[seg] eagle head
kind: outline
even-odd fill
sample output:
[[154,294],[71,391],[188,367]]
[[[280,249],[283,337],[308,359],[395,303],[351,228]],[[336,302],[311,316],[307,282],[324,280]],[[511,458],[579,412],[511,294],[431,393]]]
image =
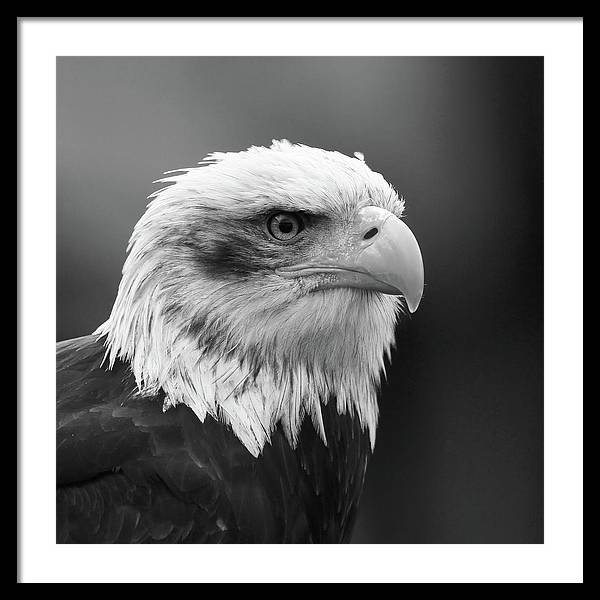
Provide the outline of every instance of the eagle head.
[[396,318],[405,305],[412,313],[418,306],[423,291],[423,266],[418,244],[401,218],[405,202],[379,173],[373,172],[358,153],[355,157],[275,140],[271,147],[252,147],[243,152],[210,154],[198,167],[179,170],[158,181],[170,185],[154,193],[145,213],[134,228],[115,304],[108,321],[95,332],[106,336],[110,367],[118,357],[130,363],[141,395],[165,394],[165,409],[184,402],[202,421],[208,416],[226,422],[250,452],[258,456],[274,428],[282,424],[291,444],[295,444],[303,419],[308,415],[326,443],[320,405],[336,401],[338,413],[349,412],[357,417],[374,442],[377,419],[377,387],[393,342]]

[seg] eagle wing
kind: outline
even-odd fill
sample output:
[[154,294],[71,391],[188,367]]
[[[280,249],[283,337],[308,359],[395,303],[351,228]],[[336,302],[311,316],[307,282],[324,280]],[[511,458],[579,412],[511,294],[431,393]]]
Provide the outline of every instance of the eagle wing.
[[180,410],[163,411],[161,398],[136,398],[134,382],[128,368],[121,363],[109,371],[102,367],[103,347],[94,337],[88,336],[60,343],[57,348],[57,541],[81,543],[158,542],[222,542],[237,534],[220,477],[209,461],[203,462],[187,443]]

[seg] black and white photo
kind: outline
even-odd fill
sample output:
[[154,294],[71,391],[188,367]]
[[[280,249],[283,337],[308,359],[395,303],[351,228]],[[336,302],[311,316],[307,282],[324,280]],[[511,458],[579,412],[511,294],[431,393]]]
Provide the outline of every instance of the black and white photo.
[[[43,506],[42,514],[19,517],[18,538],[44,540],[37,551],[62,554],[73,573],[50,578],[86,580],[94,567],[74,567],[96,552],[120,565],[101,578],[116,581],[236,581],[299,580],[291,565],[265,576],[249,565],[269,551],[320,565],[300,576],[308,581],[519,581],[541,577],[543,557],[567,549],[557,545],[557,490],[575,500],[579,493],[578,441],[559,453],[548,450],[560,440],[557,427],[577,431],[582,395],[578,376],[550,383],[581,365],[578,343],[557,342],[555,316],[561,312],[579,324],[578,283],[560,289],[554,270],[576,279],[582,271],[569,254],[581,250],[577,221],[582,200],[577,174],[559,207],[560,155],[566,170],[580,168],[579,66],[564,75],[562,91],[579,109],[557,118],[564,103],[556,87],[559,55],[578,65],[578,20],[564,22],[565,38],[550,35],[559,22],[539,22],[539,43],[534,22],[346,21],[149,20],[56,22],[55,27],[78,33],[79,54],[66,34],[44,38],[43,20],[27,24],[50,58],[33,63],[26,51],[23,61],[43,75],[22,78],[18,94],[27,107],[34,85],[50,84],[50,128],[35,124],[48,116],[20,117],[20,136],[50,135],[51,144],[34,146],[40,167],[36,188],[52,194],[51,204],[24,203],[20,221],[37,227],[39,285],[48,285],[53,298],[18,291],[30,318],[20,317],[18,334],[29,340],[36,327],[49,363],[32,379],[30,358],[19,362],[19,426],[31,428],[31,386],[47,396],[36,427],[45,435],[21,437],[20,460],[31,466],[34,451],[45,476],[18,481],[18,502]],[[209,554],[241,551],[240,572],[184,571],[186,562]],[[172,564],[176,545],[183,561],[166,573],[137,571],[143,552]],[[21,198],[33,198],[32,161],[25,157],[20,176]],[[449,557],[430,573],[406,565],[421,563],[421,552]],[[508,567],[502,574],[485,556],[504,547]],[[575,510],[564,534],[578,540],[581,511]],[[575,240],[557,245],[555,221],[560,207],[564,232]],[[28,233],[21,246],[24,265],[31,265],[32,240]],[[347,31],[332,53],[324,32]],[[439,40],[438,51],[427,51],[419,31]],[[313,33],[315,46],[302,53],[303,31]],[[356,33],[381,31],[371,47]],[[359,568],[337,567],[344,554]],[[539,559],[517,560],[538,548]],[[556,129],[574,142],[559,144]],[[474,556],[471,569],[459,554]],[[564,467],[562,479],[547,474]],[[96,37],[110,28],[115,38]],[[39,160],[50,147],[51,161]],[[321,573],[332,556],[332,571]]]

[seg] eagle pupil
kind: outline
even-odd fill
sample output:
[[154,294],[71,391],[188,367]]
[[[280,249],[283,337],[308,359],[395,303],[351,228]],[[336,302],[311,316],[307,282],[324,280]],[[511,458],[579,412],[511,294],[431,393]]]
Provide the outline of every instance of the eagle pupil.
[[279,228],[282,233],[286,234],[290,233],[293,229],[293,225],[294,224],[289,221],[283,221],[279,223]]

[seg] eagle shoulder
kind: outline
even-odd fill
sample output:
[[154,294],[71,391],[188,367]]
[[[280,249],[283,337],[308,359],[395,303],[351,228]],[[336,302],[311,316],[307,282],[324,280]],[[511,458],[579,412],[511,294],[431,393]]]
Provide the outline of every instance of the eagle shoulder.
[[355,417],[337,412],[335,397],[323,406],[323,421],[328,441],[325,445],[310,421],[305,418],[296,447],[292,447],[282,427],[275,429],[259,457],[254,457],[226,425],[209,417],[202,423],[188,406],[179,405],[163,412],[163,397],[139,397],[129,366],[118,362],[109,370],[102,364],[104,348],[95,336],[60,343],[57,353],[57,542],[102,543],[156,542],[179,543],[220,542],[265,543],[288,542],[337,542],[349,540],[371,450],[369,437]]

